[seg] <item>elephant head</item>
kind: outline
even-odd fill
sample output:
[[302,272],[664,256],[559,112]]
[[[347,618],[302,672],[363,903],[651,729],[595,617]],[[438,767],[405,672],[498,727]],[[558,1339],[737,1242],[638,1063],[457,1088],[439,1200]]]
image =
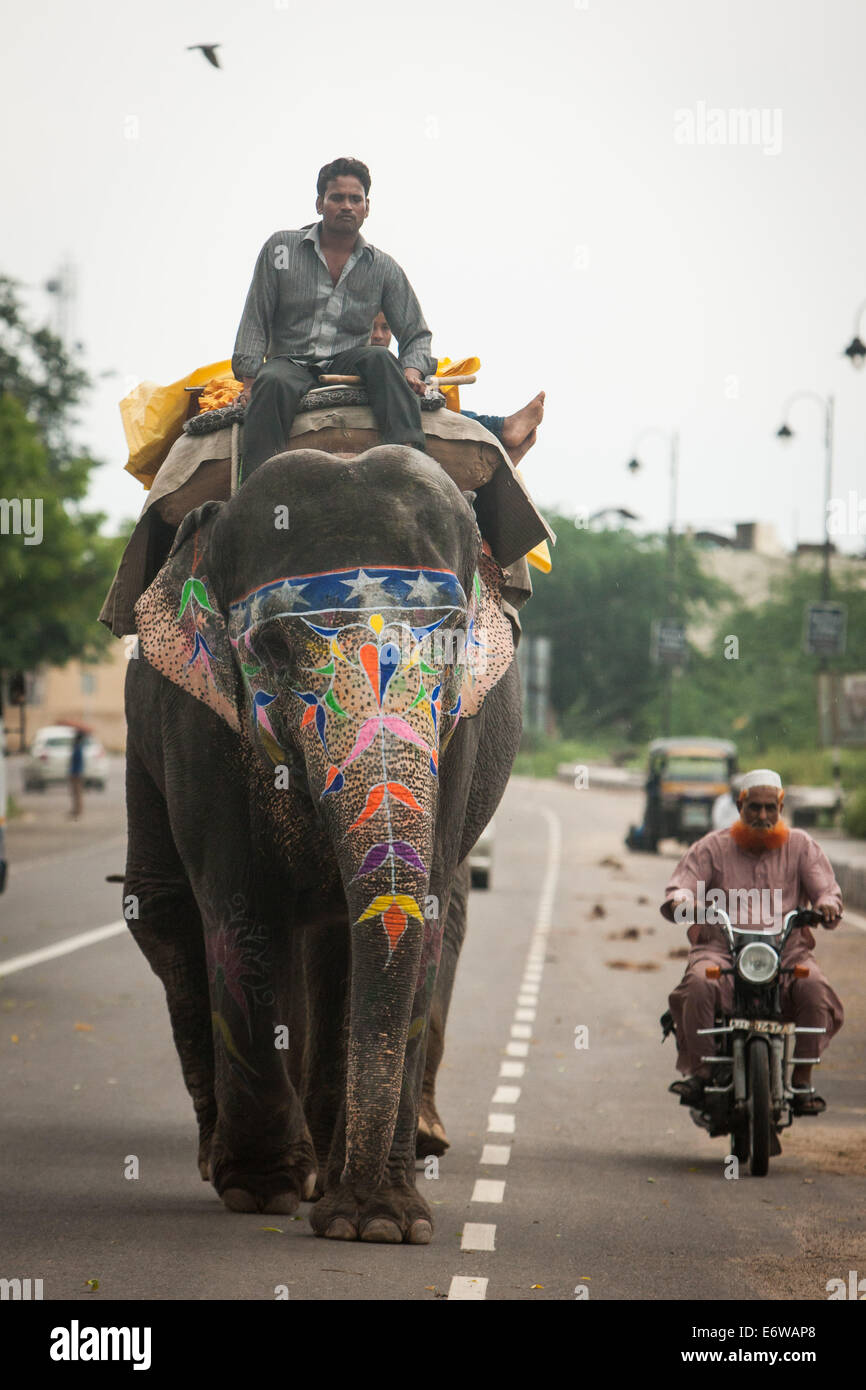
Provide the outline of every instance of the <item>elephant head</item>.
[[342,879],[352,933],[351,1015],[347,1087],[347,1171],[355,1182],[374,1189],[388,1154],[399,1100],[402,1067],[417,991],[432,993],[440,944],[439,911],[427,901],[443,758],[461,719],[474,717],[513,658],[511,626],[499,607],[500,568],[484,551],[470,505],[434,461],[406,447],[380,446],[349,462],[310,450],[281,455],[259,468],[229,503],[206,503],[182,523],[165,566],[135,608],[142,653],[163,675],[212,709],[257,750],[258,776],[271,778],[290,766],[303,768],[309,792],[328,831]]

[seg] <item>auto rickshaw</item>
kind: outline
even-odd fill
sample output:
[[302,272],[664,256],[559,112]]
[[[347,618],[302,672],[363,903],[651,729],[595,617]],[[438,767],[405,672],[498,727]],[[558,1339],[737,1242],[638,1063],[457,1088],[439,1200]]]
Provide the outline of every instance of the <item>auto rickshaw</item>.
[[716,798],[728,790],[737,771],[737,748],[733,742],[711,738],[668,738],[653,741],[649,748],[644,823],[639,827],[631,826],[625,842],[628,849],[656,853],[660,839],[671,838],[690,845],[712,829],[712,807]]

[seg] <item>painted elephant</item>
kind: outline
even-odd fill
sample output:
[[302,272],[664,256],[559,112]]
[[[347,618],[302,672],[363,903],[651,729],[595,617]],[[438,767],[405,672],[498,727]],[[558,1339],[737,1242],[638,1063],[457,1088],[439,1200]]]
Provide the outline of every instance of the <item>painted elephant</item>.
[[[433,1234],[430,1208],[415,1187],[414,1164],[428,1031],[434,1018],[425,1101],[428,1130],[438,1123],[432,1091],[465,915],[460,865],[501,799],[520,738],[520,690],[509,623],[499,607],[500,568],[484,551],[469,498],[433,460],[407,447],[389,445],[348,460],[312,450],[279,455],[260,467],[230,501],[205,503],[180,524],[169,558],[135,607],[141,659],[130,662],[126,688],[129,846],[124,892],[139,904],[130,930],[165,988],[181,1068],[199,1120],[199,1169],[232,1211],[292,1212],[303,1198],[315,1198],[310,1220],[317,1236],[425,1244]],[[454,927],[437,976],[456,873]]]

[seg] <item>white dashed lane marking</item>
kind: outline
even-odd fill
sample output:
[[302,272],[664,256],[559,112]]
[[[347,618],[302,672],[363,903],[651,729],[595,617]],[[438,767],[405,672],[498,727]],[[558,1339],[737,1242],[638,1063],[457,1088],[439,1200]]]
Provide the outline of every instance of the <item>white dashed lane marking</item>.
[[458,1275],[452,1278],[449,1290],[448,1300],[485,1300],[488,1281],[487,1277],[462,1276]]
[[477,1178],[470,1201],[482,1203],[499,1203],[503,1201],[506,1183],[502,1180],[482,1179]]
[[[536,1013],[561,854],[561,827],[558,817],[547,808],[541,808],[550,829],[546,869],[533,932],[508,1042],[504,1050],[508,1058],[528,1057]],[[470,1222],[463,1227],[461,1250],[495,1252],[496,1225]],[[486,1300],[488,1278],[460,1275],[452,1278],[448,1300]],[[470,1200],[475,1203],[503,1203],[506,1184],[503,1180],[477,1179]],[[479,1162],[481,1166],[505,1166],[510,1162],[511,1146],[484,1143]],[[487,1133],[513,1135],[516,1131],[515,1115],[506,1110],[488,1113]],[[491,1098],[494,1105],[516,1105],[521,1097],[521,1086],[499,1084]],[[526,1069],[524,1061],[503,1060],[500,1065],[499,1078],[523,1078]]]
[[516,1104],[520,1097],[521,1089],[519,1086],[513,1086],[499,1085],[496,1090],[492,1098],[493,1104],[503,1104],[507,1105]]
[[473,1223],[465,1223],[461,1244],[461,1250],[468,1251],[495,1251],[495,1236],[496,1228],[495,1224]]
[[483,1148],[480,1160],[481,1165],[490,1165],[503,1166],[508,1164],[511,1154],[511,1148],[507,1145],[501,1145],[485,1144]]

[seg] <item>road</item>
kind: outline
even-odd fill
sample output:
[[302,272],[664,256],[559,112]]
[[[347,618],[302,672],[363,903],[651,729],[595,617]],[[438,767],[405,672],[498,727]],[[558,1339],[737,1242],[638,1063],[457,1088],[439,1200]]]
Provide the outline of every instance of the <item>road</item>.
[[[866,1005],[864,924],[848,920],[818,945],[824,968],[846,1003],[848,1021],[820,1072],[828,1113],[795,1125],[766,1179],[725,1179],[726,1140],[711,1141],[665,1091],[675,1074],[672,1042],[661,1045],[657,1020],[681,971],[682,930],[661,920],[656,906],[675,855],[628,856],[621,836],[640,808],[638,795],[514,778],[496,818],[497,837],[491,891],[472,893],[468,940],[459,969],[440,1084],[440,1107],[452,1144],[437,1170],[417,1174],[434,1211],[436,1233],[430,1247],[392,1247],[317,1241],[305,1219],[230,1215],[197,1175],[193,1113],[182,1085],[160,986],[126,932],[0,976],[0,1063],[4,1084],[1,1277],[43,1278],[45,1300],[272,1300],[280,1286],[291,1300],[726,1300],[825,1300],[827,1280],[866,1270]],[[106,793],[88,795],[84,820],[66,823],[64,792],[21,797],[31,819],[10,827],[10,885],[1,902],[0,960],[7,962],[121,918],[120,886],[103,881],[124,863],[121,773],[117,767]]]

